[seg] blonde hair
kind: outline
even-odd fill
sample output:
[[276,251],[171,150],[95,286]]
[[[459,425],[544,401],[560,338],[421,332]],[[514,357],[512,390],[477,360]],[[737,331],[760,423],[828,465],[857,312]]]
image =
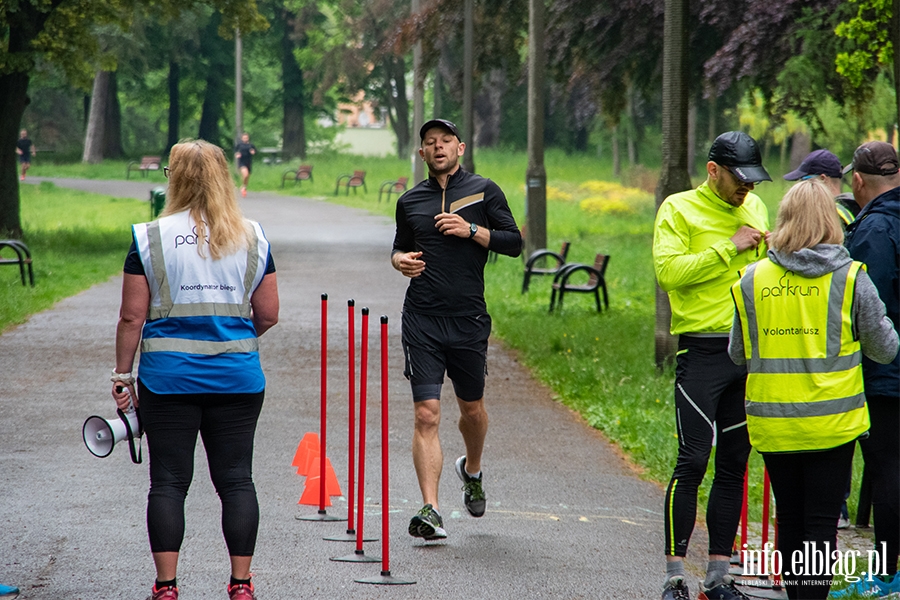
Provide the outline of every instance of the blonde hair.
[[836,205],[831,193],[823,182],[817,179],[813,179],[800,182],[788,190],[779,206],[775,231],[770,235],[769,246],[780,253],[792,253],[804,248],[810,248],[818,244],[842,244],[844,234],[838,217]]
[[202,257],[206,246],[213,260],[231,254],[242,248],[249,248],[251,241],[251,226],[244,218],[236,200],[227,160],[221,148],[203,140],[183,140],[171,148],[169,159],[169,184],[166,205],[160,216],[165,216],[189,210],[192,218],[197,223],[198,251]]

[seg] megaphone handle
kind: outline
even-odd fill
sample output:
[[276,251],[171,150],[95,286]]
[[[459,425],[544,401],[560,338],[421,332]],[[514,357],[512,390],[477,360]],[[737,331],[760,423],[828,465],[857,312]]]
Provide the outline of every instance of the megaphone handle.
[[[131,413],[136,410],[134,405],[133,398],[129,392],[129,404],[125,411],[123,412],[127,413]],[[120,393],[128,388],[122,385],[116,386],[116,391]]]
[[[135,447],[135,436],[129,420],[125,414],[121,409],[117,409],[117,412],[120,418],[123,422],[127,433],[129,445],[129,449],[133,463],[138,464],[142,463],[142,449],[140,443],[140,439],[138,436],[138,445],[136,450]],[[129,407],[130,411],[134,411],[133,405]]]

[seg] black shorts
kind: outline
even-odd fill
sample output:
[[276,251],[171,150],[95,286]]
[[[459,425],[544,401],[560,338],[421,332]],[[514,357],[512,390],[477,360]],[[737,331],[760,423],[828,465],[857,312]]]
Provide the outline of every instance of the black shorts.
[[31,160],[31,155],[29,154],[21,154],[23,155],[19,155],[19,162],[22,164],[30,164]]
[[252,172],[252,166],[251,162],[247,162],[239,161],[238,165],[239,169],[244,168],[248,169],[248,173]]
[[402,342],[405,359],[405,376],[410,380],[414,402],[440,398],[445,371],[452,383],[457,397],[464,401],[475,401],[482,398],[487,371],[486,358],[492,320],[488,314],[454,317],[433,316],[404,311],[402,317]]

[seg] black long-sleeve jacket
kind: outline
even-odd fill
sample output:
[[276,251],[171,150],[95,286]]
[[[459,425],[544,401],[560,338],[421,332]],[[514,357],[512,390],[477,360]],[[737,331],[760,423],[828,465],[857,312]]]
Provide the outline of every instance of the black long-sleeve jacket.
[[[446,189],[442,189],[436,179],[430,177],[403,194],[398,201],[396,209],[396,232],[392,253],[418,251],[423,253],[420,259],[427,263],[421,275],[411,279],[403,310],[437,316],[461,316],[487,313],[484,295],[484,270],[489,250],[514,257],[521,253],[522,238],[502,190],[491,180],[466,172],[461,168],[448,178]],[[488,250],[473,240],[441,233],[435,226],[435,216],[441,212],[456,213],[469,222],[490,230],[491,236]]]

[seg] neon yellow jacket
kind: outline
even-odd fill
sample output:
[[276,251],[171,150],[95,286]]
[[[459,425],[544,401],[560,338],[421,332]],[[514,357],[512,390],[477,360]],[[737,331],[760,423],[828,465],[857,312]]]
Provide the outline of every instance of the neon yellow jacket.
[[768,231],[768,210],[757,195],[749,193],[741,207],[734,207],[717,196],[704,181],[698,188],[669,196],[660,207],[655,222],[653,248],[654,267],[660,287],[668,293],[672,310],[671,333],[729,333],[733,321],[734,307],[730,293],[732,284],[740,279],[739,270],[765,256],[765,245],[739,253],[730,238],[744,224],[761,231]]
[[734,301],[741,324],[748,375],[746,390],[747,425],[751,444],[760,452],[810,451],[833,448],[855,439],[870,427],[863,385],[861,343],[855,336],[852,315],[856,277],[863,263],[849,261],[835,271],[816,277],[806,277],[766,259],[749,267],[743,278],[733,286]]

